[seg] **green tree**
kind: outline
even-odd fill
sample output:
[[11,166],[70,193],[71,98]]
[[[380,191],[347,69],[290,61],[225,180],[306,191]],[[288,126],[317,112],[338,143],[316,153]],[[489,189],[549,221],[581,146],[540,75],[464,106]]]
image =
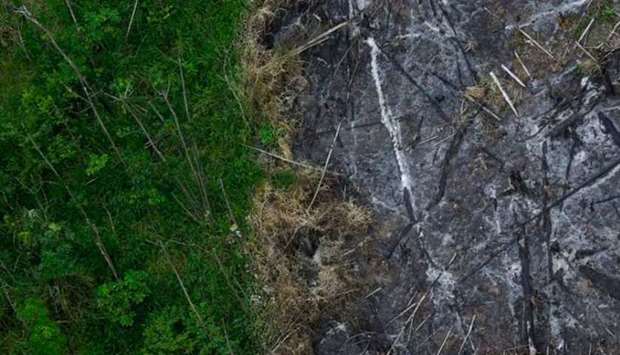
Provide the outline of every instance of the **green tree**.
[[17,311],[17,316],[26,326],[27,338],[21,345],[23,351],[30,354],[53,355],[61,355],[66,353],[66,340],[57,324],[50,320],[48,312],[44,304],[41,300],[29,297]]

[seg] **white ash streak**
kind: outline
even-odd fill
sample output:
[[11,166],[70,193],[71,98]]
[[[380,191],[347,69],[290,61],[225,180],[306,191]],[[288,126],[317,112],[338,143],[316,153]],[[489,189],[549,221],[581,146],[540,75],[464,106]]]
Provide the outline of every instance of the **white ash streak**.
[[375,38],[369,37],[366,42],[371,50],[371,73],[375,83],[381,114],[381,121],[388,131],[392,141],[393,147],[400,173],[402,187],[410,192],[413,207],[415,208],[415,203],[413,200],[413,180],[409,164],[407,162],[403,142],[402,131],[400,123],[393,115],[390,109],[386,103],[385,96],[383,91],[378,58],[380,51],[374,39]]

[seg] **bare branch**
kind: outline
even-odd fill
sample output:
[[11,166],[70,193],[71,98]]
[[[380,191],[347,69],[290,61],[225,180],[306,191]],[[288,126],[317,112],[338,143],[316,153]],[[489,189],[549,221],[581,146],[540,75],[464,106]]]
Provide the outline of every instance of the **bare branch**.
[[335,144],[339,136],[340,131],[343,121],[341,120],[338,125],[332,142],[324,165],[322,171],[321,176],[319,182],[312,199],[306,211],[306,213],[310,211],[319,193],[324,179],[334,150]]
[[93,231],[95,239],[94,241],[116,280],[120,279],[110,256],[109,255],[102,241],[98,228],[90,219],[84,208],[79,203],[72,191],[41,149],[31,136],[27,134],[27,139],[31,142],[37,152],[42,158],[46,164],[54,174],[61,182],[67,192],[78,208],[80,212],[91,229]]
[[31,14],[26,7],[22,5],[16,12],[32,23],[46,35],[50,41],[52,45],[69,65],[77,76],[80,82],[88,103],[95,116],[97,121],[116,153],[121,162],[125,164],[121,154],[113,139],[99,114],[98,110],[92,99],[91,90],[83,74],[77,66],[58,44],[50,31],[45,27],[35,18]]
[[135,0],[132,12],[128,26],[126,34],[126,39],[128,38],[131,30],[134,19],[137,9],[139,1],[140,0]]
[[202,317],[198,311],[189,294],[187,290],[181,277],[172,261],[168,252],[163,242],[160,239],[159,244],[163,252],[168,263],[172,269],[175,275],[185,297],[190,307],[194,313],[200,324],[204,327],[204,321]]
[[522,67],[529,79],[530,78],[532,77],[532,76],[530,72],[524,63],[519,54],[517,51],[514,51],[514,54],[517,60]]
[[539,42],[534,39],[526,32],[522,29],[519,29],[520,33],[524,35],[531,45],[535,46],[548,56],[555,61],[556,59],[549,51],[542,46]]
[[507,103],[516,116],[519,117],[519,114],[509,96],[502,86],[500,82],[496,76],[494,72],[490,72],[490,75],[496,85],[499,89],[504,99]]
[[[310,165],[292,160],[286,158],[269,152],[259,148],[243,144],[243,146],[256,151],[272,158],[274,158],[293,165],[303,168],[322,172],[324,170],[323,169]],[[333,175],[340,175],[339,173],[329,171],[327,172]]]
[[504,65],[502,63],[501,67],[509,76],[515,80],[518,84],[524,88],[527,88],[527,86],[521,81],[519,77],[515,74],[508,68]]

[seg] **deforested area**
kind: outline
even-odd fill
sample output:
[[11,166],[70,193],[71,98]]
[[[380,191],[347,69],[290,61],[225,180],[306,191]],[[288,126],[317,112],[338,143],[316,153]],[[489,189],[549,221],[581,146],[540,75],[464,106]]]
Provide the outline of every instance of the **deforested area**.
[[620,353],[620,265],[619,261],[620,199],[620,114],[619,107],[620,3],[606,0],[444,0],[349,0],[345,1],[311,1],[284,19],[274,38],[281,43],[299,33],[331,31],[329,39],[301,53],[307,87],[295,105],[303,116],[293,149],[293,159],[321,164],[329,157],[329,169],[344,175],[359,190],[374,218],[370,230],[374,263],[355,258],[360,268],[366,265],[374,272],[366,273],[368,288],[352,300],[359,308],[347,317],[327,314],[320,320],[313,351],[318,354],[612,354]]

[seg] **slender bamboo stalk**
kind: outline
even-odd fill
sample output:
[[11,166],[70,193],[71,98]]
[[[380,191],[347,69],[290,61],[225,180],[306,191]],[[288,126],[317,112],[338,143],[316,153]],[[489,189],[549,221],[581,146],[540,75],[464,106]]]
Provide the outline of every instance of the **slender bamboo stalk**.
[[116,280],[119,280],[119,276],[113,263],[102,241],[99,230],[95,224],[93,223],[84,209],[79,203],[72,191],[41,149],[31,136],[27,135],[28,140],[31,142],[35,149],[42,158],[46,164],[54,174],[58,178],[70,197],[75,203],[86,222],[94,233],[94,241],[101,255],[102,255]]
[[101,117],[97,108],[92,98],[91,91],[86,79],[78,67],[59,45],[50,31],[44,26],[34,17],[32,15],[25,6],[21,6],[16,12],[32,23],[47,36],[53,46],[56,50],[70,66],[78,78],[79,80],[86,99],[97,121],[118,157],[123,164],[125,164],[119,149],[116,145],[113,139]]

